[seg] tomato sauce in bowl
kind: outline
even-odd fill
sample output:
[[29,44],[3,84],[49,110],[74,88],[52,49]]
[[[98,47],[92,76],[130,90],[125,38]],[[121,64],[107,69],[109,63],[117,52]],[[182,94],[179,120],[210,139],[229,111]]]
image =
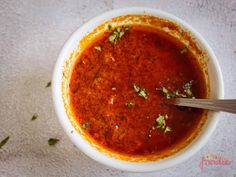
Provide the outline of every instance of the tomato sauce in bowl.
[[198,125],[203,121],[206,111],[198,109],[183,108],[167,104],[166,100],[175,97],[206,98],[207,96],[206,80],[201,66],[188,48],[180,41],[163,31],[148,26],[140,25],[132,25],[128,26],[111,27],[106,31],[95,38],[79,55],[73,67],[69,85],[70,105],[73,115],[78,125],[80,125],[87,138],[94,142],[101,147],[117,154],[128,157],[137,157],[144,158],[148,156],[156,156],[172,150],[181,144],[188,144],[189,137],[196,133]]

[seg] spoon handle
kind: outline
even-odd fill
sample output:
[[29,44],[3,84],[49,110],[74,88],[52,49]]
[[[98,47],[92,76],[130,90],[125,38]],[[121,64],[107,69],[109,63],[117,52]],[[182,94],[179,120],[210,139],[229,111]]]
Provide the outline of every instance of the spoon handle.
[[180,98],[176,98],[172,100],[171,99],[170,103],[175,105],[182,106],[198,108],[206,109],[216,111],[221,111],[233,113],[236,113],[236,99],[232,99],[228,100],[224,99],[220,100],[214,99],[198,99]]

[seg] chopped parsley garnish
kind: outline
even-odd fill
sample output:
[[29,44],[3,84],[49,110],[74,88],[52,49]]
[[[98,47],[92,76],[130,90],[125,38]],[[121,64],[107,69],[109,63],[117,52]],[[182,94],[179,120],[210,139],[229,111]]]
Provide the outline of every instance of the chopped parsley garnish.
[[131,29],[129,27],[125,27],[124,29],[125,31],[129,31]]
[[50,138],[49,140],[48,138],[48,144],[49,146],[53,146],[59,142],[59,139],[54,138]]
[[135,104],[134,103],[130,101],[130,102],[125,103],[126,106],[129,107],[133,107]]
[[147,95],[145,88],[144,88],[140,89],[140,90],[138,94],[140,96],[145,98],[146,100],[148,98]]
[[113,34],[108,38],[109,42],[114,43],[116,43],[117,37],[117,35]]
[[166,119],[168,119],[168,118],[167,114],[164,115],[160,114],[159,115],[156,119],[157,128],[159,128],[164,131],[164,133],[170,132],[171,130],[171,128],[170,127],[166,125]]
[[112,28],[112,27],[109,23],[108,25],[108,30],[111,30]]
[[188,52],[188,48],[186,47],[182,49],[181,48],[180,54],[186,54]]
[[7,143],[10,137],[9,136],[7,137],[0,142],[0,149]]
[[51,81],[49,81],[45,87],[46,88],[51,86]]
[[192,88],[193,80],[192,80],[188,82],[183,85],[184,93],[185,91],[186,96],[190,98],[194,98],[194,96],[192,92]]
[[173,93],[168,90],[168,89],[163,86],[159,87],[161,88],[156,88],[156,90],[158,90],[162,92],[166,97],[168,99],[172,98],[173,97]]
[[193,94],[192,89],[193,80],[190,81],[184,84],[182,88],[183,88],[182,94],[179,90],[173,91],[168,90],[166,87],[161,86],[160,88],[156,88],[156,90],[158,90],[162,92],[166,97],[167,99],[174,98],[195,98]]
[[82,128],[85,129],[89,128],[89,124],[90,123],[86,122],[82,124]]
[[171,131],[173,130],[169,127],[167,125],[164,131],[164,133],[166,133]]
[[94,46],[94,49],[100,52],[102,51],[102,47],[100,46]]
[[140,90],[139,86],[138,86],[135,84],[133,85],[135,92],[139,92]]
[[38,115],[36,114],[34,114],[31,119],[31,121],[33,121],[37,119],[38,117]]
[[134,84],[133,85],[134,90],[137,94],[138,93],[139,96],[144,98],[147,99],[148,99],[148,97],[147,92],[145,88],[140,88],[138,85]]
[[127,27],[123,28],[119,27],[116,27],[115,29],[109,37],[108,40],[110,43],[115,44],[119,38],[120,39],[125,33],[126,32],[130,29]]

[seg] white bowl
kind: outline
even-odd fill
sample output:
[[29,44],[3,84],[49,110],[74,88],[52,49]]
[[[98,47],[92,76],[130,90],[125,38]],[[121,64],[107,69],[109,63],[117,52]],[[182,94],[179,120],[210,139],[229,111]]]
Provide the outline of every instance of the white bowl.
[[[172,15],[162,11],[154,9],[138,7],[133,7],[131,8],[120,9],[109,11],[92,19],[83,25],[73,33],[62,49],[55,65],[52,82],[52,91],[54,104],[57,115],[60,122],[65,131],[75,145],[88,156],[97,161],[108,166],[127,171],[138,172],[147,172],[161,170],[173,166],[182,162],[194,155],[198,151],[201,149],[208,140],[217,126],[218,118],[217,119],[218,113],[213,112],[209,112],[207,121],[199,134],[189,145],[177,153],[169,157],[159,161],[143,162],[134,162],[122,160],[112,157],[103,152],[99,151],[81,136],[75,129],[68,117],[64,105],[62,97],[62,87],[63,67],[66,60],[70,55],[72,51],[76,49],[80,40],[90,31],[102,23],[111,19],[112,18],[129,14],[142,14],[154,16],[172,21],[180,25],[184,29],[190,32],[192,36],[194,36],[197,42],[207,53],[209,60],[207,63],[207,68],[210,81],[210,98],[223,98],[223,81],[221,71],[215,55],[210,47],[200,34],[182,20]],[[74,133],[70,132],[74,129]]]

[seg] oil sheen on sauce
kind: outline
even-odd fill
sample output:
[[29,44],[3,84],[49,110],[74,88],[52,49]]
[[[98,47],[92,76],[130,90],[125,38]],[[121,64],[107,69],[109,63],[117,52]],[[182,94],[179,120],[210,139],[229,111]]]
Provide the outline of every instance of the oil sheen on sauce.
[[[70,83],[70,106],[77,122],[83,129],[86,135],[90,137],[95,142],[102,147],[111,151],[129,156],[141,156],[157,154],[170,147],[174,148],[176,144],[183,142],[196,127],[203,115],[203,111],[198,109],[181,108],[171,105],[165,104],[166,96],[156,88],[164,86],[170,90],[174,91],[183,89],[183,84],[191,80],[193,81],[192,92],[196,98],[206,98],[206,85],[203,73],[200,66],[190,51],[186,50],[184,45],[180,42],[162,31],[159,31],[150,27],[140,26],[131,26],[115,43],[111,43],[108,39],[111,35],[113,30],[107,31],[99,36],[90,44],[86,48],[79,56],[73,68]],[[169,115],[165,122],[172,130],[166,133],[160,128],[158,128],[156,120],[159,115]],[[134,88],[134,84],[141,88],[145,88],[147,99],[139,95]]]

